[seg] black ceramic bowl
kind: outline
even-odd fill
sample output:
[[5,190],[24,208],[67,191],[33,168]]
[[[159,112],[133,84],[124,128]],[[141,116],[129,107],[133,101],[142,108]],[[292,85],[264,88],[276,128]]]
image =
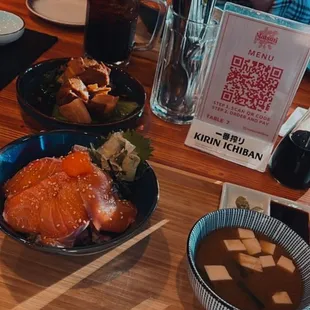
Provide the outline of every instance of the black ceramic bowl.
[[[21,243],[34,249],[49,253],[78,256],[93,254],[109,250],[135,235],[143,226],[148,220],[157,206],[159,192],[157,179],[151,167],[146,163],[146,169],[141,178],[132,184],[132,188],[133,196],[132,200],[138,210],[138,215],[135,223],[128,228],[125,232],[114,236],[112,240],[104,243],[70,248],[61,248],[42,246],[27,240],[27,236],[18,233],[13,230],[6,223],[3,218],[4,196],[2,190],[0,196],[0,228],[5,234]],[[13,142],[0,150],[0,188],[9,179],[22,168],[30,162],[38,158],[49,156],[59,156],[67,154],[75,144],[89,146],[92,142],[95,146],[100,140],[100,136],[92,134],[75,131],[53,131],[48,133],[43,133],[24,137]]]
[[40,102],[38,98],[40,93],[40,87],[43,75],[67,63],[70,58],[61,58],[44,61],[36,64],[29,68],[18,77],[16,85],[17,98],[22,110],[45,128],[52,129],[78,129],[88,131],[94,131],[102,133],[107,133],[113,130],[132,128],[136,128],[137,120],[142,116],[144,108],[146,95],[143,87],[137,80],[121,69],[112,67],[111,69],[110,77],[116,92],[126,96],[129,100],[137,102],[138,108],[131,114],[125,118],[119,121],[97,123],[89,124],[83,124],[58,120],[52,116],[54,104],[48,104],[44,101]]

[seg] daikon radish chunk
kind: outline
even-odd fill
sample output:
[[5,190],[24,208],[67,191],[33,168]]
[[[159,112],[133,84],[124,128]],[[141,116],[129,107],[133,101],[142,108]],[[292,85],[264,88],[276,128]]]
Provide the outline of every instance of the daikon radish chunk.
[[79,123],[85,123],[89,124],[92,120],[88,111],[83,101],[79,98],[77,98],[69,103],[61,106],[59,106],[59,112],[68,120],[72,122]]

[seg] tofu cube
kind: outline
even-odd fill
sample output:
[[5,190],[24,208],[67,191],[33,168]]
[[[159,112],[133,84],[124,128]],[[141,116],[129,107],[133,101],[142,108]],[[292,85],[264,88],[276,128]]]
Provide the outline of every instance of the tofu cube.
[[231,240],[224,240],[224,243],[228,251],[245,251],[246,249],[243,243],[238,239],[235,239]]
[[278,266],[281,267],[291,273],[293,273],[294,272],[296,268],[292,260],[287,258],[283,256],[281,256],[277,263]]
[[255,238],[255,235],[253,231],[251,230],[246,229],[238,228],[238,232],[240,240],[241,239],[251,239]]
[[260,243],[261,248],[264,253],[272,255],[274,254],[276,247],[276,245],[267,241],[261,241],[263,240],[259,241]]
[[240,265],[242,266],[258,272],[263,272],[262,266],[259,258],[254,257],[243,253],[239,253],[238,256],[238,260]]
[[206,271],[211,282],[212,281],[217,281],[232,280],[232,279],[227,270],[225,266],[219,265],[209,265],[205,266],[205,268]]
[[260,253],[261,253],[261,248],[260,244],[256,238],[251,238],[253,239],[243,239],[242,241],[248,253],[248,254],[253,255]]
[[292,301],[290,297],[286,291],[281,291],[283,292],[278,292],[273,295],[272,298],[272,299],[275,304],[292,304]]
[[261,256],[259,257],[262,267],[264,268],[276,266],[275,262],[272,255],[269,255],[265,256]]

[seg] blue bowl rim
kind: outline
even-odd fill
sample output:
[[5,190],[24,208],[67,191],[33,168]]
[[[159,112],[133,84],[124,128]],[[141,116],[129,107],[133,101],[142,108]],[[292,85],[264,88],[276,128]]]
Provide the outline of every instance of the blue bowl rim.
[[80,127],[81,131],[88,128],[101,128],[113,126],[117,126],[121,125],[126,122],[134,119],[139,116],[140,113],[144,111],[145,103],[147,97],[145,89],[141,82],[122,69],[117,67],[107,65],[109,68],[127,76],[131,80],[139,86],[143,92],[144,101],[142,105],[140,105],[136,112],[121,120],[117,121],[101,123],[93,123],[89,124],[72,122],[59,120],[51,116],[46,115],[35,108],[21,95],[21,85],[26,75],[32,70],[34,70],[41,66],[45,64],[52,63],[59,63],[63,62],[63,65],[70,60],[70,57],[62,57],[60,58],[54,58],[42,61],[35,64],[29,67],[17,77],[16,84],[16,90],[18,102],[21,107],[24,106],[32,111],[32,113],[39,115],[41,117],[61,126],[64,125],[68,125]]
[[[265,214],[258,213],[254,211],[243,209],[236,209],[230,208],[232,209],[222,209],[211,212],[203,216],[195,222],[189,233],[187,241],[187,254],[186,252],[188,262],[192,272],[195,278],[200,284],[203,288],[206,291],[215,299],[221,302],[223,306],[224,306],[232,310],[238,310],[240,309],[232,305],[226,301],[212,290],[202,278],[196,267],[194,258],[190,252],[190,241],[193,231],[199,223],[203,221],[207,217],[213,214],[218,213],[225,213],[229,210],[237,210],[231,212],[241,212],[250,214],[254,213],[263,219],[264,218],[268,220],[269,216]],[[275,218],[271,218],[276,222],[278,222],[280,226],[287,226],[289,233],[295,235],[299,242],[303,243],[308,246],[309,246],[300,236],[284,223]]]
[[[124,242],[130,239],[136,235],[143,227],[151,217],[153,213],[157,207],[159,198],[159,185],[158,180],[154,171],[152,167],[146,162],[152,173],[152,177],[154,178],[156,186],[156,197],[154,197],[154,201],[149,211],[143,220],[135,228],[135,229],[126,235],[121,234],[107,243],[91,245],[81,247],[67,248],[66,247],[62,248],[55,247],[41,246],[32,242],[19,238],[13,235],[9,232],[2,228],[2,224],[0,222],[0,230],[6,235],[23,244],[32,248],[43,252],[50,253],[66,255],[92,255],[96,254],[100,252],[107,251]],[[76,130],[52,130],[54,131],[43,132],[35,134],[26,135],[11,142],[0,149],[0,154],[4,153],[10,148],[18,144],[24,143],[33,138],[50,135],[59,134],[67,134],[65,133],[97,137],[101,137],[94,133],[85,132]]]

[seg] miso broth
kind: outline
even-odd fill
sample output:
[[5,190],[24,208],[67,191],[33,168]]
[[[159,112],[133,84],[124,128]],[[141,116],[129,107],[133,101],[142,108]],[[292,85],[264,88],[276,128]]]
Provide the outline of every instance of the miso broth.
[[[242,242],[237,228],[225,228],[213,232],[202,240],[198,247],[195,259],[197,268],[201,276],[217,295],[232,305],[242,310],[258,310],[262,309],[269,310],[290,310],[297,309],[301,301],[303,291],[303,287],[301,275],[295,263],[287,252],[280,246],[276,244],[267,237],[256,232],[254,237],[259,241],[267,241],[275,245],[275,249],[273,254],[262,252],[250,255],[247,248],[244,250],[229,251],[223,240],[239,239]],[[240,265],[240,255],[244,257],[244,254],[257,258],[261,256],[272,256],[275,264],[276,265],[263,268],[261,264],[260,272]],[[207,272],[205,266],[224,266],[228,272],[227,276],[232,279],[210,280]],[[286,292],[291,300],[292,304],[276,304],[273,299],[273,295],[279,292]],[[277,264],[281,256],[289,259],[295,268],[293,272],[287,270]]]

